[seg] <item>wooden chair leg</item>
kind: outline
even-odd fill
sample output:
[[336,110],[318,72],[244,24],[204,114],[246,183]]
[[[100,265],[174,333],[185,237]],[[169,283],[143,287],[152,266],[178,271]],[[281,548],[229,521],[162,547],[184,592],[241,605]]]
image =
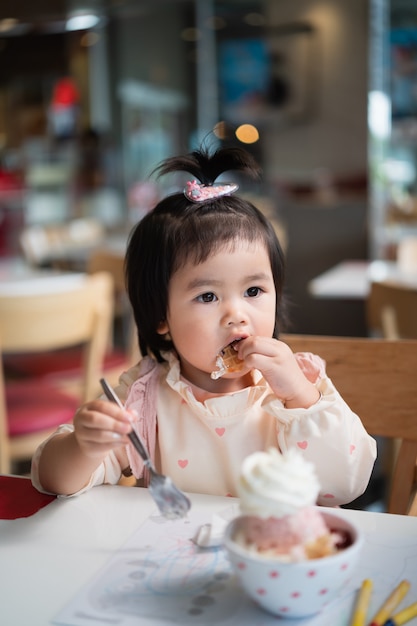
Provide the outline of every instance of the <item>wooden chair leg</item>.
[[388,512],[395,514],[409,514],[409,504],[410,496],[413,492],[413,486],[416,463],[417,443],[407,440],[402,440],[393,474],[388,507]]
[[408,515],[417,517],[417,494],[416,492],[413,499],[409,510]]

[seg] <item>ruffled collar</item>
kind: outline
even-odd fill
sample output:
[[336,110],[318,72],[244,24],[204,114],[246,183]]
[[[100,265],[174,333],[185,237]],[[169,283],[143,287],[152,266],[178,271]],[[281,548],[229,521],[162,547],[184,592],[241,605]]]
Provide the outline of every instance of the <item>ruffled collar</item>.
[[[252,370],[253,385],[237,391],[226,394],[217,395],[198,388],[182,377],[180,370],[180,364],[177,355],[173,352],[167,352],[162,355],[166,359],[168,369],[166,377],[166,381],[169,386],[180,395],[183,400],[201,414],[216,416],[214,417],[230,416],[241,414],[250,406],[257,402],[262,401],[266,394],[270,392],[270,388],[261,374],[258,370]],[[196,400],[196,395],[205,397],[203,401]]]

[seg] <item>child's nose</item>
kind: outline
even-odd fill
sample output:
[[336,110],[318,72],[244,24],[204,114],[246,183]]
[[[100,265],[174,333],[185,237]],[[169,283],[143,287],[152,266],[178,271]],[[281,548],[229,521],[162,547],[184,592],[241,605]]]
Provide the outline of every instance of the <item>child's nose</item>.
[[243,308],[237,303],[229,303],[225,312],[224,317],[225,324],[228,326],[239,325],[243,325],[247,323],[247,317],[244,312]]

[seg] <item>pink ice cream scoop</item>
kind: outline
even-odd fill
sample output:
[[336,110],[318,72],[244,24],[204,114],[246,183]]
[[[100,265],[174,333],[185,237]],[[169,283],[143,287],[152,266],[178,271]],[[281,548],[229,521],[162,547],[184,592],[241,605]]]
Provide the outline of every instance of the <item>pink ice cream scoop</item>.
[[315,507],[308,507],[296,513],[279,518],[271,517],[265,519],[254,516],[245,517],[244,535],[240,539],[249,550],[254,550],[264,555],[291,561],[303,560],[328,555],[335,551],[335,538],[326,525],[320,512]]
[[333,534],[326,524],[318,507],[314,506],[319,490],[319,484],[312,465],[306,462],[296,450],[289,450],[284,455],[274,448],[266,452],[257,452],[246,459],[243,465],[238,489],[240,498],[240,505],[245,521],[240,527],[240,535],[235,539],[247,549],[258,553],[287,561],[295,561],[321,557],[334,553],[337,549],[338,536]]

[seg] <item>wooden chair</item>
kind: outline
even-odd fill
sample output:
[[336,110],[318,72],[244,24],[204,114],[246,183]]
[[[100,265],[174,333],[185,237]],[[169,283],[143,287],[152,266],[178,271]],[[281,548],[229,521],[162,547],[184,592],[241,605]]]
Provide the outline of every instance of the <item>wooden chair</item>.
[[417,341],[409,340],[394,340],[293,335],[282,335],[282,340],[286,342],[294,352],[310,352],[320,355],[326,362],[328,375],[351,408],[358,414],[368,432],[375,436],[401,439],[400,447],[392,474],[388,504],[388,512],[400,514],[417,514],[417,499],[414,478],[417,456],[417,413],[416,390],[417,366]]
[[56,380],[53,375],[39,377],[35,375],[19,379],[4,379],[3,358],[0,362],[0,473],[10,473],[12,462],[30,459],[38,445],[61,423],[69,423],[80,403],[97,395],[98,382],[102,373],[103,361],[112,317],[113,297],[113,288],[111,276],[105,272],[87,277],[76,286],[58,292],[28,295],[0,296],[0,354],[26,353],[41,354],[76,346],[77,350],[83,345],[82,368],[82,386],[79,394],[72,392],[65,387],[63,379]]
[[124,359],[127,366],[135,365],[140,357],[138,342],[136,336],[133,314],[126,290],[124,266],[124,255],[106,248],[99,248],[91,253],[87,266],[87,272],[92,273],[103,271],[109,272],[112,275],[114,283],[114,301],[115,321],[120,320],[122,335],[122,343],[124,351]]
[[[87,265],[87,273],[92,274],[105,271],[112,279],[113,319],[109,329],[108,343],[104,359],[104,374],[109,383],[116,387],[120,374],[136,363],[140,356],[133,318],[125,287],[124,274],[124,258],[121,254],[105,249],[98,249],[91,253]],[[6,371],[13,376],[24,377],[42,376],[49,377],[53,374],[56,379],[64,379],[73,381],[72,390],[80,382],[81,352],[77,347],[68,350],[56,352],[45,352],[41,355],[23,354],[8,354],[5,359]],[[122,337],[114,342],[115,329],[118,322],[120,322]],[[99,395],[102,391],[98,384],[95,394]]]
[[372,282],[369,295],[366,304],[367,323],[371,335],[378,335],[388,339],[412,338],[417,340],[417,289],[403,285],[396,284],[388,282]]

